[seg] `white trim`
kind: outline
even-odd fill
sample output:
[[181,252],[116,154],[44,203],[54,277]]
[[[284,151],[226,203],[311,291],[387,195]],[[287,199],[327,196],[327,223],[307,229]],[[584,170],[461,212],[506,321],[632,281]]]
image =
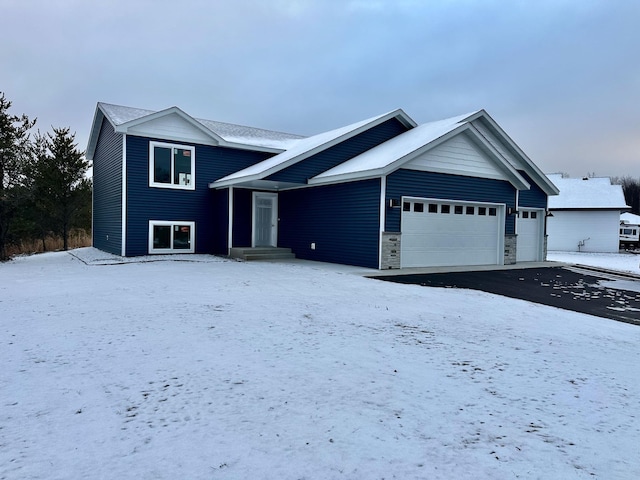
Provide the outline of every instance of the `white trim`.
[[[155,141],[149,141],[149,155],[148,166],[149,174],[148,183],[149,187],[185,190],[195,190],[196,180],[196,174],[195,170],[196,164],[195,154],[196,154],[194,146]],[[163,148],[171,150],[171,167],[170,175],[171,183],[159,183],[154,181],[154,167],[155,157],[154,152],[156,147]],[[191,173],[187,184],[174,184],[173,182],[175,170],[174,149],[189,150],[190,152],[191,168]]]
[[273,247],[277,246],[278,234],[278,194],[271,192],[253,192],[252,197],[252,219],[251,246],[256,248],[256,202],[259,197],[269,197],[273,199],[272,208],[272,227],[271,242]]
[[[515,211],[518,212],[519,210],[519,192],[520,191],[516,190],[515,207]],[[515,220],[514,224],[515,222],[514,234],[517,235],[518,233],[518,217],[516,216]]]
[[[301,139],[301,141],[310,144],[308,148],[302,150],[295,154],[295,146],[275,156],[222,178],[209,184],[209,188],[218,188],[263,179],[273,174],[354,137],[391,119],[395,118],[409,129],[414,128],[418,125],[401,109],[397,109],[391,112],[327,132],[324,132],[314,136]],[[285,158],[275,164],[281,154]],[[334,132],[338,132],[332,138],[327,135]],[[353,128],[346,131],[349,127]]]
[[[177,221],[155,220],[149,220],[148,241],[148,254],[178,254],[195,253],[195,221]],[[172,227],[171,232],[171,243],[173,243],[173,238],[174,228],[180,225],[186,225],[190,227],[190,240],[189,238],[190,248],[186,249],[177,249],[172,247],[166,249],[154,248],[153,237],[153,228],[156,226],[168,226]]]
[[381,176],[381,182],[380,209],[380,216],[379,239],[379,258],[378,269],[382,269],[382,246],[383,232],[385,231],[386,215],[386,176]]
[[[524,170],[538,185],[548,196],[559,194],[559,190],[552,182],[510,137],[486,111],[483,109],[468,119],[469,122],[473,122],[481,117],[489,126],[489,131],[495,136],[508,148],[510,147],[523,161]],[[484,137],[485,136],[480,132],[478,133]],[[488,139],[485,140],[490,143]],[[537,177],[537,182],[535,177]]]
[[[402,134],[370,150],[308,180],[308,185],[320,185],[340,183],[368,178],[375,176],[388,175],[405,166],[408,162],[440,145],[454,137],[465,132],[473,143],[487,155],[488,159],[494,163],[497,170],[504,173],[507,180],[517,189],[530,190],[530,185],[502,156],[495,148],[482,137],[475,127],[468,123],[463,123],[434,139],[384,165],[369,169],[352,171],[343,173],[331,173],[340,170],[342,165],[347,164],[357,158],[375,154],[377,149],[384,148],[385,143],[396,141]],[[411,134],[410,130],[405,134]]]
[[127,136],[123,134],[123,138],[122,165],[122,201],[121,212],[122,216],[121,237],[121,256],[126,256],[126,236],[127,206],[127,159],[126,152]]
[[233,246],[233,218],[234,204],[233,200],[234,192],[234,187],[229,187],[228,190],[228,240],[228,252],[230,255],[230,251]]
[[175,114],[177,115],[209,137],[222,144],[224,141],[220,136],[210,130],[202,124],[179,108],[174,106],[163,110],[151,113],[118,125],[115,128],[116,132],[125,133],[129,133],[130,129],[142,124],[170,115]]

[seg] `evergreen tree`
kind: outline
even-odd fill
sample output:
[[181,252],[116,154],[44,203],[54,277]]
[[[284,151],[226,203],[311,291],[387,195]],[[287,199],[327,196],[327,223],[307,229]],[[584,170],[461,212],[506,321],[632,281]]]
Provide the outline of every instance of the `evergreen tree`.
[[[47,138],[38,137],[35,143],[42,142],[37,149],[37,159],[33,166],[33,177],[36,205],[42,220],[47,219],[51,222],[52,230],[63,238],[63,248],[67,251],[69,233],[78,214],[86,210],[91,201],[91,182],[84,177],[90,165],[75,143],[75,134],[70,133],[70,128],[53,128],[53,134],[47,133]],[[48,227],[43,224],[41,228]]]
[[20,206],[26,202],[26,194],[28,190],[25,186],[25,170],[31,156],[29,132],[36,120],[31,121],[26,115],[17,116],[9,113],[12,103],[5,98],[4,92],[0,92],[0,260],[7,260],[6,248],[11,225]]

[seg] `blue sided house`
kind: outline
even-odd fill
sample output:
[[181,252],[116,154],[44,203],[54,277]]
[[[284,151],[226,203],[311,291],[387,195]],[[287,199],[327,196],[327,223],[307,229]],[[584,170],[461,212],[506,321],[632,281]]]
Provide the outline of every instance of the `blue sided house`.
[[285,248],[299,258],[382,269],[433,266],[501,265],[546,259],[546,215],[549,195],[558,195],[558,189],[484,110],[444,120],[419,125],[400,109],[337,129],[307,137],[195,118],[176,107],[156,112],[98,102],[87,150],[87,158],[93,162],[93,246],[121,256],[181,253],[245,255],[258,248]]

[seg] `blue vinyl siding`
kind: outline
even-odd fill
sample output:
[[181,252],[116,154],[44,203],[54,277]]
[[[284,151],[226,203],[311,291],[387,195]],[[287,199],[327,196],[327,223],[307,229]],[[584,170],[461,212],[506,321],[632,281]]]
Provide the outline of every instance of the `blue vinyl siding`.
[[252,191],[244,189],[234,189],[233,232],[233,247],[251,247],[252,212]]
[[381,124],[310,157],[268,177],[268,180],[283,182],[306,183],[308,179],[334,167],[408,130],[398,119],[392,118]]
[[523,171],[519,171],[519,172],[531,186],[530,190],[522,190],[519,194],[519,206],[526,207],[547,209],[547,200],[548,198],[545,192]]
[[[516,189],[507,181],[418,171],[401,169],[387,176],[386,197],[388,205],[388,199],[399,199],[403,196],[409,196],[480,202],[503,203],[508,207],[515,208]],[[386,215],[385,230],[391,232],[400,232],[401,208],[387,208]],[[506,215],[505,234],[513,234],[515,230],[515,217],[511,215]]]
[[[231,173],[247,167],[267,158],[272,154],[200,145],[196,145],[195,190],[179,190],[149,187],[149,138],[127,136],[127,229],[126,256],[144,255],[148,253],[148,220],[196,221],[195,253],[213,253],[220,249],[221,239],[227,234],[226,225],[221,233],[221,222],[215,221],[214,216],[221,211],[213,206],[217,195],[207,187],[209,183]],[[187,142],[179,142],[183,144],[194,145]]]
[[107,120],[103,119],[97,143],[93,161],[93,246],[101,250],[120,255],[122,246],[122,146],[123,136],[116,133]]
[[229,217],[228,212],[229,202],[228,204],[229,194],[229,189],[212,190],[212,205],[211,216],[209,220],[212,224],[212,253],[226,255],[228,252],[228,221]]
[[[279,197],[279,221],[278,246],[291,248],[298,258],[374,268],[378,268],[379,217],[380,197],[380,179],[374,179],[357,182],[280,192]],[[310,246],[314,241],[317,249],[312,250]]]

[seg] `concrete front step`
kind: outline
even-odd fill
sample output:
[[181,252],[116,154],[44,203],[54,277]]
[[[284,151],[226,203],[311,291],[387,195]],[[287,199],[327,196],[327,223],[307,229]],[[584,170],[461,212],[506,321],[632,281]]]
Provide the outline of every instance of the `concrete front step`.
[[291,259],[295,257],[290,248],[267,247],[245,248],[239,248],[237,247],[230,250],[230,255],[232,258],[236,258],[248,261],[255,260],[287,259]]

